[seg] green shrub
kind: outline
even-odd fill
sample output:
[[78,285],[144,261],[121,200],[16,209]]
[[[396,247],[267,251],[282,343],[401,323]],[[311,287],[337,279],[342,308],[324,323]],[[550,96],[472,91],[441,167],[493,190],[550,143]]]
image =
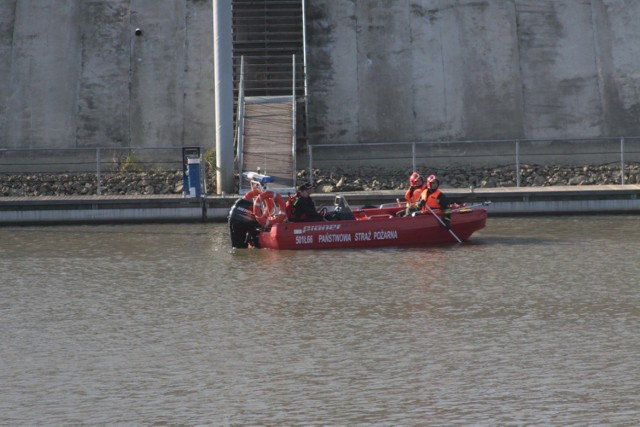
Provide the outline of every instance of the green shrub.
[[118,167],[119,172],[141,172],[142,168],[140,164],[136,161],[133,153],[128,153],[125,157],[120,159]]
[[203,157],[203,160],[207,169],[210,173],[217,171],[217,165],[216,167],[217,157],[215,149],[210,149],[205,152],[205,153]]

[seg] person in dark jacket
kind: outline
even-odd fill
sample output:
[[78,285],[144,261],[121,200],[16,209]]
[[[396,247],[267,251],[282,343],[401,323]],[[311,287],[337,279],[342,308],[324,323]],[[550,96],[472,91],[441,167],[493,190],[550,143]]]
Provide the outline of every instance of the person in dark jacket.
[[314,187],[310,183],[306,183],[299,186],[295,195],[290,198],[287,202],[287,214],[289,221],[295,222],[316,221],[322,221],[324,220],[323,216],[318,213],[314,202],[310,197]]

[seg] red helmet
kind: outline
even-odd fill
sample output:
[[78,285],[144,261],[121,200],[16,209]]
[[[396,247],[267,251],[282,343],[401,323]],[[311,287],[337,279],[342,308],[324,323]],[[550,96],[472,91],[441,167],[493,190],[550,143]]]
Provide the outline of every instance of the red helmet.
[[423,181],[423,179],[421,175],[417,172],[413,172],[409,179],[410,185],[413,186],[417,186],[419,181]]
[[431,188],[431,183],[435,181],[435,183],[436,181],[439,185],[440,181],[436,176],[432,174],[432,175],[429,176],[427,180],[427,187],[430,188]]

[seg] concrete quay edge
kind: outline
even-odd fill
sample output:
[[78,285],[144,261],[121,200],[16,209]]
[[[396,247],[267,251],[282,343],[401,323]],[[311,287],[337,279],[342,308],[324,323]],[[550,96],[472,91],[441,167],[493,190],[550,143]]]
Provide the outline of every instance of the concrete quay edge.
[[[56,196],[34,197],[0,197],[0,226],[52,224],[170,222],[225,222],[230,208],[239,196],[235,195],[190,198],[173,195],[129,195],[123,196]],[[491,201],[486,207],[490,216],[609,214],[625,214],[640,213],[640,184],[622,185],[534,187],[507,187],[487,189],[442,189],[451,200],[471,204]],[[317,193],[312,196],[318,207],[332,206],[336,195],[343,195],[352,207],[390,203],[403,199],[405,192],[396,190],[381,190],[332,193]]]

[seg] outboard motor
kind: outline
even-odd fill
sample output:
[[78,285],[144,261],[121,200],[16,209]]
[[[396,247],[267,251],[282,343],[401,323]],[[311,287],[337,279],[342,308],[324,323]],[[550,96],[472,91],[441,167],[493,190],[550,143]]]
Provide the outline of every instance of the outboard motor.
[[233,205],[229,213],[228,218],[232,247],[237,248],[246,248],[250,245],[254,247],[259,247],[258,230],[259,225],[253,214],[253,201],[240,198]]

